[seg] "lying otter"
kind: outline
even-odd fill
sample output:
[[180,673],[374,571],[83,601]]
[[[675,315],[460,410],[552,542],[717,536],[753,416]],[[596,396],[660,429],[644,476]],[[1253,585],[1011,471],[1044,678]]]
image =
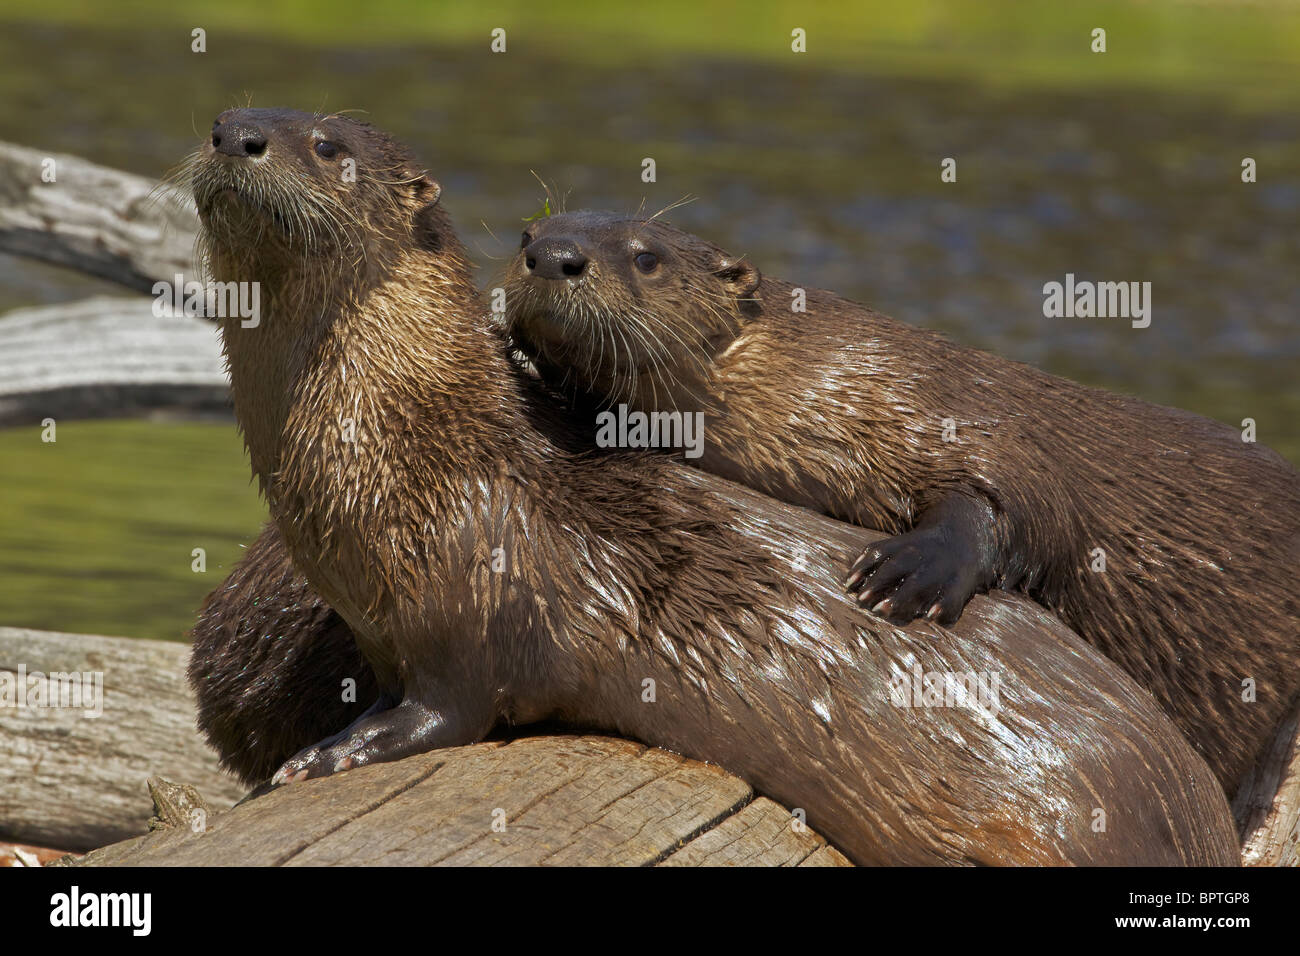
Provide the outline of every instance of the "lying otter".
[[848,582],[862,604],[897,624],[923,615],[943,623],[955,622],[972,595],[994,587],[1026,591],[1151,690],[1231,791],[1300,693],[1300,476],[1281,457],[1230,428],[1195,415],[1083,386],[904,325],[825,291],[795,289],[705,241],[659,222],[583,211],[530,223],[505,283],[510,332],[551,382],[574,384],[603,403],[706,414],[701,468],[776,496],[895,536],[875,543],[853,564]]
[[379,696],[377,681],[344,620],[315,593],[289,559],[283,541],[272,523],[222,584],[206,597],[193,630],[188,676],[196,695],[199,728],[216,748],[223,764],[251,787],[268,779],[288,759],[303,748],[336,733],[358,719]]
[[[340,627],[297,585],[292,566],[347,625],[375,677],[381,699],[349,727],[290,759],[273,778],[281,784],[481,738],[495,725],[553,717],[613,731],[720,764],[792,807],[859,863],[1237,863],[1236,839],[1225,801],[1210,772],[1143,692],[1111,664],[1018,598],[982,597],[951,632],[926,622],[899,629],[867,615],[828,581],[861,533],[659,456],[593,451],[575,423],[513,364],[484,309],[435,184],[404,148],[370,126],[336,116],[243,108],[222,114],[189,167],[211,272],[221,281],[258,281],[265,307],[257,327],[221,322],[236,415],[274,522],[219,599],[230,612],[263,600],[293,645],[325,634],[323,668],[340,665]],[[197,691],[239,689],[229,681],[204,682],[207,669],[236,667],[238,650],[193,663]],[[282,569],[261,590],[246,566]],[[964,702],[947,675],[967,681]],[[291,599],[270,590],[288,579]]]

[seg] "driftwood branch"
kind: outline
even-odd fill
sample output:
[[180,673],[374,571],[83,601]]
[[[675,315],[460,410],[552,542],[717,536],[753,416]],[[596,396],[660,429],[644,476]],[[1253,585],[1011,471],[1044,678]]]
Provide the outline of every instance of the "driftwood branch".
[[[46,417],[103,417],[168,412],[186,415],[228,415],[227,387],[215,328],[200,317],[155,317],[151,298],[125,299],[98,297],[77,303],[14,311],[0,317],[0,426],[37,423]],[[173,191],[159,189],[156,181],[91,163],[82,159],[0,141],[0,250],[65,266],[115,281],[138,291],[150,292],[156,280],[173,281],[178,273],[193,278],[197,219],[191,200]],[[54,182],[45,181],[52,168]]]
[[216,326],[202,319],[183,315],[155,317],[150,299],[98,297],[70,304],[18,310],[0,316],[0,426],[40,423],[45,418],[115,417],[164,411],[187,415],[229,415],[228,389]]
[[[156,190],[157,181],[100,166],[75,156],[52,153],[0,141],[0,250],[73,268],[147,293],[157,279],[171,280],[176,273],[192,273],[197,221],[191,201],[173,191]],[[45,181],[52,169],[54,182]]]
[[99,850],[68,864],[125,866],[226,865],[354,866],[359,865],[849,865],[846,859],[807,827],[797,826],[790,813],[718,768],[629,742],[606,737],[531,737],[444,750],[283,787],[198,823],[203,828],[170,828]]

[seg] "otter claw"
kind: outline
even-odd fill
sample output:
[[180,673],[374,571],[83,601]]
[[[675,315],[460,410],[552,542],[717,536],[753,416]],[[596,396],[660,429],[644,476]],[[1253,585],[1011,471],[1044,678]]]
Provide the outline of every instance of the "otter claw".
[[437,748],[471,743],[480,739],[491,727],[493,715],[485,712],[480,719],[470,723],[451,719],[454,713],[448,709],[436,710],[409,698],[388,709],[380,710],[373,708],[338,735],[306,749],[286,762],[271,779],[272,787],[332,774],[370,764],[391,761]]
[[271,786],[276,787],[286,784],[299,782],[307,778],[307,770],[303,769],[293,770],[287,762],[286,765],[282,766],[271,779]]
[[954,546],[950,536],[938,529],[922,528],[878,542],[864,552],[853,565],[846,583],[850,590],[857,590],[857,602],[872,613],[898,625],[904,625],[918,618],[950,624],[956,621],[966,603],[976,591],[977,567],[963,550]]

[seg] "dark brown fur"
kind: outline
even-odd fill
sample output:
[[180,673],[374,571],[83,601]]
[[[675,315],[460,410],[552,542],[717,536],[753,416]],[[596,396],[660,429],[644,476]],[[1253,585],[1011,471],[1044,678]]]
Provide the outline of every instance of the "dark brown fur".
[[[271,304],[257,330],[223,324],[236,412],[275,522],[294,565],[349,625],[383,692],[399,702],[288,762],[276,779],[286,781],[481,738],[498,722],[525,723],[549,717],[605,728],[727,767],[782,802],[807,809],[809,821],[861,863],[1236,863],[1236,839],[1223,796],[1207,769],[1141,691],[1114,667],[1021,599],[981,598],[952,632],[923,623],[899,630],[868,617],[827,581],[861,532],[659,457],[590,451],[582,435],[511,362],[488,319],[432,182],[380,133],[352,122],[285,112],[237,111],[222,121],[267,130],[270,147],[256,159],[227,159],[202,150],[193,165],[196,196],[216,278],[258,278]],[[339,141],[369,179],[357,196],[359,228],[314,231],[305,255],[287,236],[285,210],[260,204],[251,185],[267,167],[305,193],[335,194],[334,171],[311,156],[310,143],[321,136]],[[901,707],[889,702],[890,679],[917,663],[926,671],[998,673],[1003,689],[995,717],[963,707]],[[274,538],[264,536],[246,561],[288,565]],[[363,199],[379,181],[388,184],[392,204]],[[340,439],[339,418],[355,423],[355,441]],[[656,703],[642,701],[647,679],[658,689]],[[1092,830],[1097,809],[1107,814],[1104,833]],[[235,185],[214,200],[213,182]],[[214,201],[236,205],[213,216]]]
[[[548,378],[639,409],[704,409],[707,413],[702,468],[836,518],[899,535],[924,523],[924,515],[956,493],[987,507],[990,573],[957,595],[938,593],[934,613],[955,596],[954,620],[969,594],[993,586],[1024,589],[1135,677],[1175,719],[1231,792],[1300,692],[1300,475],[1269,448],[1243,443],[1239,431],[1186,412],[1083,386],[913,328],[827,292],[807,289],[807,312],[792,312],[792,285],[766,276],[707,242],[659,222],[580,212],[530,224],[506,283],[511,330]],[[548,251],[588,260],[581,276],[556,282],[529,269],[544,242]],[[634,257],[650,250],[658,267],[644,275]],[[1090,570],[1094,548],[1105,551],[1105,573]],[[955,421],[957,441],[940,440],[945,418]],[[1243,680],[1256,683],[1258,701],[1243,702]],[[925,566],[906,568],[923,582]]]
[[223,765],[251,786],[269,778],[281,764],[301,749],[345,728],[379,697],[377,682],[345,622],[319,598],[290,562],[277,528],[271,523],[222,585],[206,598],[193,631],[189,678],[197,699],[199,728],[217,749]]

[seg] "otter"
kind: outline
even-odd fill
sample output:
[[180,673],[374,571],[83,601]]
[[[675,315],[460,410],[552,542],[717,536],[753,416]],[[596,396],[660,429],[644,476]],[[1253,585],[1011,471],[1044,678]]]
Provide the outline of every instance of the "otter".
[[699,467],[786,500],[893,536],[870,545],[851,565],[846,585],[866,608],[899,625],[921,616],[949,625],[973,596],[994,587],[1026,592],[1116,662],[1153,694],[1232,792],[1300,693],[1300,601],[1295,570],[1300,556],[1300,476],[1280,456],[1223,425],[1186,412],[1083,386],[900,323],[854,302],[764,276],[752,263],[660,221],[581,211],[530,223],[506,280],[507,323],[517,343],[547,378],[603,403],[626,403],[630,408],[704,413],[704,441]]
[[345,621],[317,595],[289,559],[277,529],[272,522],[222,584],[207,596],[192,630],[188,678],[195,693],[199,729],[214,744],[222,765],[251,787],[268,779],[286,760],[306,746],[334,734],[358,719],[380,696],[379,686]]
[[235,413],[274,526],[244,561],[298,573],[347,626],[375,677],[379,700],[350,726],[289,759],[271,779],[281,785],[431,749],[477,742],[495,726],[552,718],[604,729],[719,764],[789,806],[805,808],[809,821],[859,863],[1119,863],[1235,865],[1238,846],[1225,799],[1207,768],[1145,694],[1117,668],[1020,597],[982,596],[951,631],[923,621],[901,629],[869,616],[827,578],[853,552],[859,531],[662,457],[593,449],[571,419],[510,359],[476,288],[436,183],[401,144],[368,125],[344,117],[239,108],[222,114],[187,166],[214,279],[260,282],[263,313],[256,327],[221,320]]

